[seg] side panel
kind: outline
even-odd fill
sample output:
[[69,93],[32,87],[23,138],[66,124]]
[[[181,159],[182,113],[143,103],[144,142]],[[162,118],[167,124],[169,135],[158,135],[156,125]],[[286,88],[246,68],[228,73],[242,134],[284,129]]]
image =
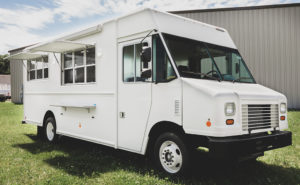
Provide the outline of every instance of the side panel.
[[167,122],[171,122],[181,126],[183,117],[182,114],[182,87],[181,89],[182,83],[180,79],[176,79],[172,81],[165,83],[152,84],[152,103],[151,110],[148,123],[143,142],[143,147],[142,151],[143,155],[146,151],[146,149],[148,142],[148,137],[149,133],[154,125],[160,122],[166,121]]
[[[57,124],[57,132],[61,134],[112,146],[114,146],[116,142],[117,119],[116,116],[117,112],[116,101],[117,101],[116,90],[117,85],[116,82],[117,57],[116,50],[116,31],[115,22],[111,22],[106,25],[102,32],[76,40],[89,43],[95,43],[96,57],[96,82],[89,84],[72,84],[64,85],[61,81],[61,54],[56,54],[57,61],[52,53],[49,53],[49,79],[27,81],[27,72],[24,68],[24,115],[26,121],[42,126],[43,118],[47,110],[53,111],[55,115]],[[65,109],[61,107],[57,107],[52,105],[61,105],[66,104],[78,105],[87,104],[92,105],[96,104],[96,108],[89,111],[83,108],[69,108]]]

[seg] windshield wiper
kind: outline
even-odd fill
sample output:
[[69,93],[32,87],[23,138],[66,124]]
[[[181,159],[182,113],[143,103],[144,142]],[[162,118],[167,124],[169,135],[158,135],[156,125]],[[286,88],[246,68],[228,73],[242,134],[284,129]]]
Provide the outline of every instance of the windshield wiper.
[[245,79],[252,79],[249,77],[242,77],[238,78],[232,81],[233,83],[236,82],[240,82],[240,80]]
[[186,71],[182,71],[182,73],[186,73],[194,75],[202,75],[214,80],[216,80],[220,82],[221,81],[220,78],[217,78],[209,75],[205,73],[197,72]]

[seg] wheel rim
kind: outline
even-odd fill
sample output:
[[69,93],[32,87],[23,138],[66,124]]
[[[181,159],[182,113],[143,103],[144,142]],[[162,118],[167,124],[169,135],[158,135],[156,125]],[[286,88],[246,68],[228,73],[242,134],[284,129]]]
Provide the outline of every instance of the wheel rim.
[[52,122],[48,122],[46,129],[47,137],[49,141],[52,141],[54,137],[55,133],[54,132],[54,127]]
[[182,163],[182,154],[180,149],[177,144],[172,141],[167,141],[163,142],[160,148],[159,153],[160,163],[161,161],[162,166],[167,172],[172,173],[176,173],[181,169]]

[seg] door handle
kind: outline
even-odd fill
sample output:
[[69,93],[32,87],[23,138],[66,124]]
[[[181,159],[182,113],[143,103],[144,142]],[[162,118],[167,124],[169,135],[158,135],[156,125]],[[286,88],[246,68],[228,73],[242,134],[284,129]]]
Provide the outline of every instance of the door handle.
[[120,118],[125,118],[125,112],[120,112]]

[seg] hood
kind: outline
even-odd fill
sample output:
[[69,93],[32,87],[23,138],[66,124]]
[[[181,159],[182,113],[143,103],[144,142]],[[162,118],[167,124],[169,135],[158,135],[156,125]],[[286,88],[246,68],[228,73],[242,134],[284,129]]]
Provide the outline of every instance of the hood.
[[246,83],[242,83],[234,82],[236,83],[225,81],[221,81],[221,82],[214,80],[195,79],[189,78],[182,78],[183,84],[188,85],[192,87],[200,90],[204,93],[210,96],[216,97],[219,96],[235,95],[239,97],[241,99],[265,99],[263,100],[270,99],[286,99],[284,95],[271,89],[258,84]]

